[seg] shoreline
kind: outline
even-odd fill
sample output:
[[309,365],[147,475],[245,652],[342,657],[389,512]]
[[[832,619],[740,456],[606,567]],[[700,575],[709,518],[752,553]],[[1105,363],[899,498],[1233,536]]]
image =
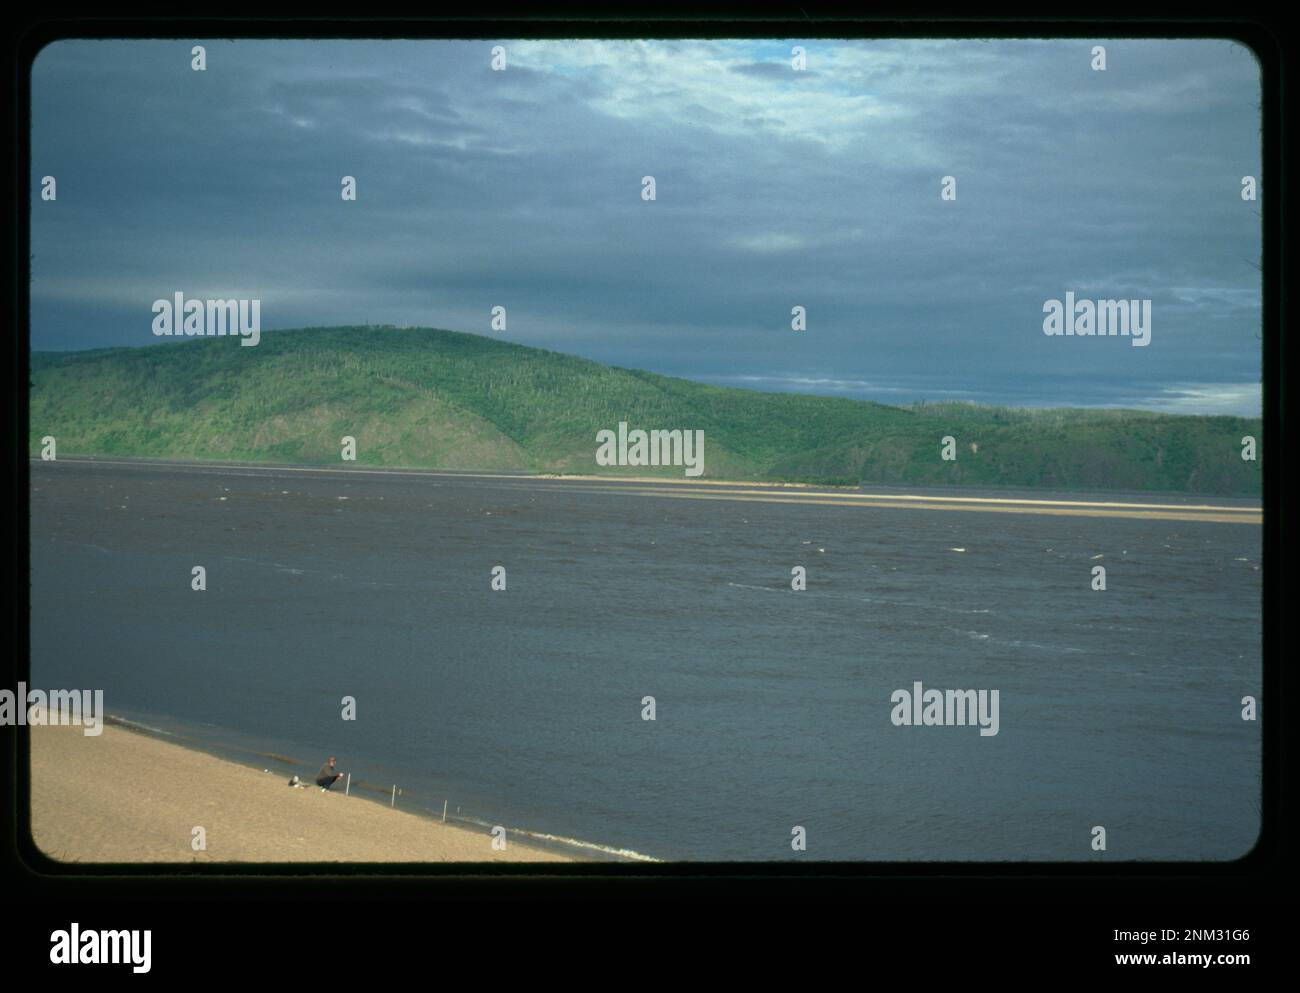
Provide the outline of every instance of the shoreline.
[[41,725],[29,727],[31,747],[31,836],[37,848],[48,857],[61,863],[340,863],[391,862],[414,863],[570,863],[592,860],[523,839],[529,833],[507,829],[505,849],[494,848],[492,834],[387,805],[367,797],[322,790],[309,780],[305,788],[289,788],[286,777],[129,727],[121,718],[105,718],[101,735],[87,737],[79,726]]
[[[1262,523],[1263,503],[1262,497],[1177,491],[1077,490],[1030,487],[936,486],[901,484],[842,485],[787,481],[756,481],[685,477],[515,471],[487,471],[406,466],[337,466],[225,460],[180,460],[148,457],[74,454],[47,461],[29,454],[29,464],[77,464],[206,471],[272,471],[364,476],[410,476],[492,480],[519,483],[542,482],[604,485],[633,495],[656,496],[690,495],[692,499],[724,499],[743,502],[808,502],[825,497],[831,506],[873,506],[886,509],[967,510],[1060,514],[1068,516],[1126,516],[1159,518],[1169,513],[1197,515],[1188,520],[1206,519],[1219,523]],[[637,491],[637,487],[680,488],[680,495],[667,489]],[[1206,514],[1230,515],[1231,519],[1206,518]],[[1248,521],[1238,515],[1260,515],[1261,519]],[[1058,499],[1066,495],[1088,499]],[[787,500],[773,499],[787,493]]]
[[[231,737],[207,740],[195,735],[192,725],[179,718],[139,714],[135,718],[106,712],[102,718],[104,726],[118,727],[134,734],[246,768],[286,779],[291,775],[307,773],[309,786],[311,769],[316,765],[290,756],[242,744],[236,732],[226,731]],[[631,861],[654,862],[661,860],[630,849],[616,848],[585,840],[517,827],[504,826],[508,840],[524,839],[524,844],[575,860],[621,862]],[[448,811],[445,822],[438,810],[424,802],[427,797],[398,786],[396,796],[405,806],[397,809],[423,820],[476,833],[491,832],[494,823],[477,816]],[[391,795],[388,786],[359,779],[352,779],[349,798],[378,804],[385,809],[393,809],[388,802]],[[164,725],[174,722],[171,729],[144,723],[145,716]],[[346,787],[335,787],[331,792],[342,792]],[[269,763],[272,769],[259,768]]]

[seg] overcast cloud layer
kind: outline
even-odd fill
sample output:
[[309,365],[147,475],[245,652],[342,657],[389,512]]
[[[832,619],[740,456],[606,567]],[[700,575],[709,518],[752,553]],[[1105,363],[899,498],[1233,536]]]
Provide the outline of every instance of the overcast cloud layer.
[[[490,70],[492,42],[63,41],[42,51],[32,71],[32,347],[39,350],[154,344],[151,302],[172,295],[260,298],[263,329],[349,324],[429,325],[486,334],[492,306],[508,307],[508,340],[720,384],[904,402],[952,398],[1025,405],[1129,406],[1178,412],[1258,414],[1260,406],[1260,204],[1241,200],[1241,177],[1260,175],[1259,69],[1247,48],[1218,41],[793,41],[505,42],[508,69]],[[1084,297],[1152,299],[1152,342],[1044,336],[1042,304],[1069,291]],[[190,70],[191,45],[207,45],[207,71]],[[807,307],[808,332],[790,330],[792,306]],[[342,176],[357,177],[358,201],[340,200]],[[40,200],[43,175],[57,177],[58,200]],[[1106,45],[1107,70],[1090,69],[1092,45]],[[957,201],[940,200],[941,177],[957,178]],[[791,69],[792,46],[807,48],[807,71]],[[641,199],[644,175],[656,178],[657,200]]]

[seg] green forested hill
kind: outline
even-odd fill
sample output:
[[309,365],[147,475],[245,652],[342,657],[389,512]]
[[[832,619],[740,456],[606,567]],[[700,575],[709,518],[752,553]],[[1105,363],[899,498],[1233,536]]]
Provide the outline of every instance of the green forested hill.
[[[900,407],[843,399],[720,388],[453,331],[365,327],[266,332],[257,347],[242,347],[232,338],[200,338],[186,343],[32,355],[29,447],[36,454],[43,436],[54,435],[60,455],[91,454],[164,458],[339,464],[342,436],[357,438],[357,464],[465,469],[682,475],[681,468],[602,468],[595,465],[596,432],[627,420],[631,428],[704,430],[705,478],[929,485],[973,485],[1198,492],[1252,496],[1260,494],[1260,464],[1240,459],[1242,435],[1261,436],[1260,419],[1159,415],[1134,411],[1068,409],[1026,410],[957,403]],[[945,434],[957,441],[958,459],[950,463],[938,457]]]

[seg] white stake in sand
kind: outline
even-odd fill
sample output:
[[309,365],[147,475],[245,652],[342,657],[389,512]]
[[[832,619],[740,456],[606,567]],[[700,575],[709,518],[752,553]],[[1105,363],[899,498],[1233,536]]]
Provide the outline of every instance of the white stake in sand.
[[350,782],[351,774],[347,773],[347,779],[345,785],[345,796],[350,794]]

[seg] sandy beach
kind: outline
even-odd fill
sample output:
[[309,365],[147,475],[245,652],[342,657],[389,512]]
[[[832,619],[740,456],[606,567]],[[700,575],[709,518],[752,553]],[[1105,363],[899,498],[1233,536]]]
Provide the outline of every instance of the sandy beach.
[[[79,726],[39,726],[31,728],[32,833],[35,843],[48,857],[65,862],[572,862],[571,858],[510,840],[504,851],[493,850],[491,834],[444,824],[372,801],[314,787],[290,788],[284,775],[252,768],[107,724],[100,736],[86,736]],[[194,827],[205,829],[207,850],[193,851]]]

